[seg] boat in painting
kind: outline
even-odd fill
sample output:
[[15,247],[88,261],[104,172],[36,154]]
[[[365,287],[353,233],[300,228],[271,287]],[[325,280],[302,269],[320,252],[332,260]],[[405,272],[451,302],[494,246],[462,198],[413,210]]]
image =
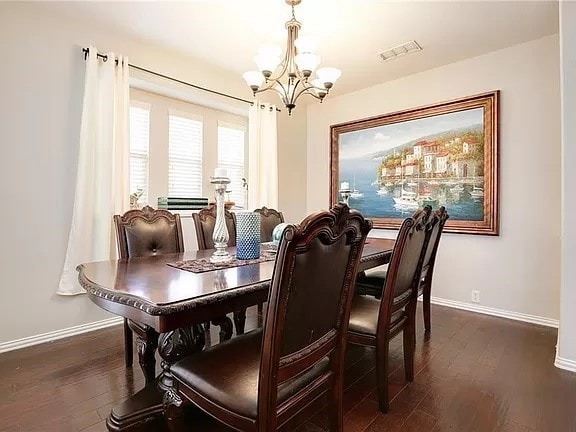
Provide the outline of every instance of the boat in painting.
[[414,210],[418,208],[419,204],[417,198],[417,192],[408,191],[402,188],[401,197],[394,197],[395,206],[400,209],[405,210]]

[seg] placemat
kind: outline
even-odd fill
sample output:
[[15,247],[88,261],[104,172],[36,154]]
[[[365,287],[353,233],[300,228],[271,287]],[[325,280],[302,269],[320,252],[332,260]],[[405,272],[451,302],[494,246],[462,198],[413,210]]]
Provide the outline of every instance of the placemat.
[[275,260],[277,254],[273,251],[267,250],[261,250],[260,257],[261,258],[249,260],[240,260],[234,255],[232,256],[232,260],[226,263],[216,264],[210,262],[209,258],[205,258],[193,260],[187,260],[167,263],[168,266],[195,273],[200,273],[217,270],[261,263],[263,262]]

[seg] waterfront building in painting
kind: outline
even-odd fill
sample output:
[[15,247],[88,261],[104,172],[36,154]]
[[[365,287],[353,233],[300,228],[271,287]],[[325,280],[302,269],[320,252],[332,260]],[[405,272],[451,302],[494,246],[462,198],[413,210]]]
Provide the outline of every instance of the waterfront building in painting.
[[448,172],[449,160],[449,152],[445,150],[435,155],[436,168],[435,173],[440,175],[444,175]]
[[394,149],[394,151],[382,158],[381,163],[378,168],[381,184],[384,178],[395,180],[399,180],[403,177],[417,176],[422,179],[431,179],[481,177],[483,173],[483,133],[471,130],[465,132],[458,136],[454,134],[430,140],[419,140],[412,145]]

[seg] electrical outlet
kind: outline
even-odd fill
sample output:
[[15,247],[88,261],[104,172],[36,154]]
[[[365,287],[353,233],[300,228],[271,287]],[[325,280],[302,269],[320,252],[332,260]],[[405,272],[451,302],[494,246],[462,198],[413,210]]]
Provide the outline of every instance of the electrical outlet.
[[472,290],[471,293],[471,301],[475,303],[480,303],[480,292],[477,290]]

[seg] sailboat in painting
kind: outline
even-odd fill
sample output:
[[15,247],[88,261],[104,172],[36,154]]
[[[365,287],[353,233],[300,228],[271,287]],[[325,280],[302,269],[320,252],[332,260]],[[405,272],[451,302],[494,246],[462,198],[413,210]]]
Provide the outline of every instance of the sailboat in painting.
[[359,199],[364,197],[364,193],[357,189],[355,183],[355,174],[354,176],[353,186],[353,190],[350,194],[350,198],[355,199]]

